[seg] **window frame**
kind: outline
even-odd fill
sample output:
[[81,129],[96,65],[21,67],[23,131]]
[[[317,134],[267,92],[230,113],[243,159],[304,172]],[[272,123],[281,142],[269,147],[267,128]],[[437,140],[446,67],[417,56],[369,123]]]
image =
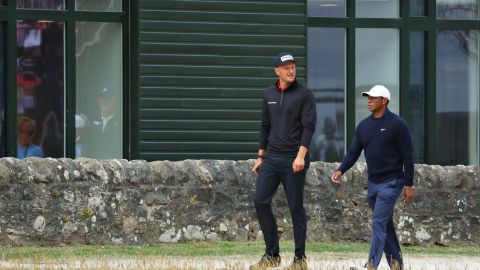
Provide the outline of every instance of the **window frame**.
[[65,0],[65,10],[50,10],[16,9],[16,0],[8,0],[5,6],[0,7],[0,22],[5,23],[7,35],[6,40],[6,104],[5,109],[6,137],[5,156],[16,157],[17,139],[16,127],[17,107],[16,68],[17,48],[16,39],[17,33],[16,20],[55,20],[64,22],[64,37],[65,101],[64,105],[65,111],[65,124],[64,157],[75,158],[75,135],[76,91],[75,26],[77,21],[122,23],[122,67],[123,123],[124,130],[123,139],[123,159],[132,157],[131,144],[131,138],[130,111],[136,111],[131,109],[130,103],[131,97],[136,95],[130,90],[136,88],[132,86],[131,74],[138,73],[138,68],[130,68],[131,56],[130,50],[135,47],[135,42],[130,42],[130,31],[135,28],[129,27],[134,20],[136,12],[131,15],[130,10],[135,10],[137,3],[131,3],[127,0],[122,0],[122,12],[75,11],[75,0]]
[[425,164],[436,164],[436,63],[436,45],[437,31],[446,30],[479,30],[478,24],[479,20],[463,20],[437,19],[436,15],[437,11],[436,1],[425,1],[425,16],[410,16],[410,1],[399,1],[400,9],[399,18],[355,18],[355,1],[348,1],[346,8],[346,18],[318,17],[306,17],[306,27],[325,27],[346,28],[346,132],[346,143],[345,147],[347,151],[353,139],[355,127],[355,104],[355,32],[356,28],[397,28],[400,33],[400,105],[400,115],[409,123],[413,122],[410,110],[409,94],[407,91],[410,84],[409,72],[410,36],[410,31],[421,31],[425,33],[425,58],[425,150]]

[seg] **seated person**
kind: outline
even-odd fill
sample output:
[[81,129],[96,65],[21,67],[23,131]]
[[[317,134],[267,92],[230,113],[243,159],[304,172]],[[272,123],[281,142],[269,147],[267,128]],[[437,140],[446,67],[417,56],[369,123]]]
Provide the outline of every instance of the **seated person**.
[[17,118],[17,158],[21,159],[29,157],[44,157],[43,149],[39,146],[34,144],[33,143],[35,137],[36,129],[36,121],[26,116],[21,116]]

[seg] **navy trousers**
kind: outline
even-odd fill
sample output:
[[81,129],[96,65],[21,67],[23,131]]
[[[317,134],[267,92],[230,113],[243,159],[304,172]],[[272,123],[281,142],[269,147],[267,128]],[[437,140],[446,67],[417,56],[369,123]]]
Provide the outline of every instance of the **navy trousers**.
[[382,183],[374,183],[370,181],[368,183],[368,203],[373,212],[372,219],[372,235],[369,260],[374,268],[379,266],[383,251],[390,266],[392,258],[396,259],[402,266],[403,264],[399,242],[396,233],[393,221],[393,211],[398,198],[402,192],[404,185],[404,179],[402,178],[388,180]]
[[306,213],[303,204],[303,198],[306,172],[310,161],[305,160],[305,167],[303,171],[294,174],[292,166],[295,157],[276,156],[267,154],[262,162],[256,182],[256,189],[254,202],[257,215],[261,229],[263,233],[266,247],[266,253],[271,254],[279,254],[279,244],[277,224],[271,208],[272,199],[281,182],[285,192],[293,224],[295,247],[295,256],[304,256],[305,252],[306,230],[307,230]]

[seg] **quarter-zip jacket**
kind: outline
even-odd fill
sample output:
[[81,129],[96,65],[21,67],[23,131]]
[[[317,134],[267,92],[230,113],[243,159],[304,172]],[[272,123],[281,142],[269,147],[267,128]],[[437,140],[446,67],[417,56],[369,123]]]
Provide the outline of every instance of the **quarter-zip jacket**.
[[278,87],[278,81],[265,91],[263,97],[260,137],[260,141],[259,145],[260,149],[266,149],[267,153],[291,156],[295,156],[301,145],[308,148],[315,129],[316,119],[316,106],[313,94],[310,90],[295,80],[283,93]]
[[376,119],[372,114],[360,122],[357,126],[352,144],[347,154],[342,161],[341,165],[338,170],[344,173],[356,162],[363,149],[365,155],[368,171],[368,179],[373,182],[380,183],[395,178],[404,178],[407,186],[413,186],[413,176],[414,170],[412,141],[410,131],[405,121],[397,115],[386,109],[382,117]]

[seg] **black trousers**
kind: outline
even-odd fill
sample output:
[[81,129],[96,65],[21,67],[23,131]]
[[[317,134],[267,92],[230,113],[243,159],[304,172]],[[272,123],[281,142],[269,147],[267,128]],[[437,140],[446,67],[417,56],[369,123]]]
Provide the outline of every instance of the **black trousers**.
[[304,256],[305,252],[306,231],[307,227],[306,220],[306,213],[303,204],[303,198],[306,172],[310,161],[305,160],[305,167],[303,171],[294,174],[292,166],[295,157],[276,156],[267,154],[262,162],[256,182],[256,189],[254,202],[257,215],[261,229],[263,233],[266,246],[266,253],[273,254],[279,254],[279,245],[277,225],[271,206],[272,199],[280,183],[282,184],[286,194],[288,204],[290,211],[293,224],[295,247],[295,256]]

